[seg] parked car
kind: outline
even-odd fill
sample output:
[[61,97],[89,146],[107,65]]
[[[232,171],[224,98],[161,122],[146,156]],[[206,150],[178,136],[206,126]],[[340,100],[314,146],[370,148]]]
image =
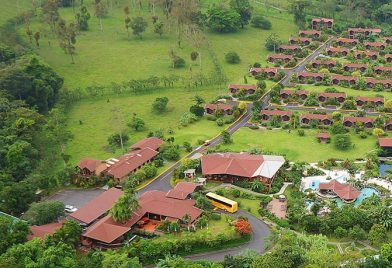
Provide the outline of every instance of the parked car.
[[78,209],[75,207],[70,205],[66,205],[65,207],[65,211],[68,213],[72,213],[77,211]]

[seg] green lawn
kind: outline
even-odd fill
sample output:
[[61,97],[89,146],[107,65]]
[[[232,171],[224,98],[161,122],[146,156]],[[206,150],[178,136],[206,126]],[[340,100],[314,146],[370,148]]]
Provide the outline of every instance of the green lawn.
[[[160,128],[164,130],[166,136],[174,136],[176,143],[181,144],[185,141],[191,142],[192,146],[196,146],[199,139],[203,140],[210,139],[222,131],[225,127],[218,127],[215,122],[203,119],[186,127],[179,127],[179,120],[182,114],[188,111],[193,102],[192,97],[197,94],[201,96],[207,101],[219,94],[219,90],[215,88],[198,89],[197,91],[190,91],[177,88],[163,90],[146,95],[134,95],[115,97],[110,97],[107,103],[108,98],[99,98],[77,102],[68,113],[69,121],[68,128],[74,136],[73,140],[67,145],[67,152],[71,157],[71,163],[76,163],[83,157],[94,157],[100,159],[105,159],[115,154],[105,149],[107,145],[107,138],[120,129],[127,129],[126,122],[130,121],[134,112],[146,122],[146,129],[140,132],[130,131],[129,145],[147,136],[150,131],[154,131]],[[163,114],[156,114],[151,111],[151,105],[155,98],[165,96],[169,98],[168,111]],[[113,121],[117,114],[122,118],[118,124]],[[170,128],[175,132],[172,135],[165,132]],[[114,109],[119,110],[118,114]],[[116,152],[117,155],[122,152]]]
[[292,131],[289,134],[287,130],[252,130],[248,128],[244,128],[232,135],[233,143],[229,145],[225,145],[220,148],[237,151],[246,151],[252,148],[257,148],[267,152],[271,152],[277,154],[282,154],[286,156],[288,160],[293,161],[317,162],[322,160],[326,160],[330,158],[347,159],[354,159],[363,157],[370,151],[376,149],[376,138],[371,136],[366,139],[361,139],[356,135],[351,135],[354,147],[348,151],[340,151],[335,148],[333,144],[319,144],[316,139],[317,130],[306,130],[306,135],[303,137],[299,136],[296,131]]
[[2,0],[1,2],[0,15],[0,26],[8,20],[26,11],[33,9],[33,5],[31,0],[14,0],[16,1],[8,0]]

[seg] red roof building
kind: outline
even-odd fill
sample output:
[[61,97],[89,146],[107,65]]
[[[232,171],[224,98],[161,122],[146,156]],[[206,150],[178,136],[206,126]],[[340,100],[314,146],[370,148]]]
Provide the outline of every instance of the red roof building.
[[354,117],[348,116],[350,117],[344,117],[343,121],[343,125],[346,127],[352,127],[359,123],[364,124],[362,125],[366,128],[373,128],[374,126],[374,118],[366,117]]
[[299,31],[299,36],[302,37],[308,37],[319,38],[321,36],[321,32],[316,30],[301,30],[303,31]]
[[392,79],[386,79],[380,80],[372,78],[365,78],[366,83],[367,87],[372,88],[377,85],[381,85],[385,88],[391,88],[392,86]]
[[289,39],[289,43],[291,44],[295,44],[308,45],[312,42],[312,38],[304,37],[290,37]]
[[361,106],[368,103],[368,104],[372,104],[378,106],[383,105],[384,103],[384,97],[369,97],[357,96],[355,99],[357,106]]
[[334,75],[332,75],[332,83],[334,84],[338,84],[342,82],[345,82],[351,84],[356,84],[358,82],[359,78],[360,77],[352,76]]
[[385,56],[385,60],[389,63],[391,63],[392,61],[392,54],[386,54]]
[[385,40],[386,44],[391,44],[392,42],[392,37],[384,37],[384,42]]
[[312,29],[318,29],[316,30],[323,29],[332,29],[333,27],[334,21],[333,19],[325,18],[313,18],[311,23],[312,25]]
[[[168,194],[160,191],[148,191],[141,195],[138,201],[139,205],[139,209],[134,213],[130,219],[123,223],[115,222],[109,214],[88,228],[82,235],[84,239],[84,244],[90,245],[94,242],[99,242],[105,245],[120,245],[123,241],[123,236],[130,231],[132,227],[144,218],[160,222],[165,220],[172,221],[178,221],[183,224],[189,225],[194,223],[199,218],[203,211],[195,207],[195,200],[187,199],[181,199],[168,197]],[[185,215],[189,215],[190,219],[188,223],[184,223],[183,220]],[[189,187],[186,186],[182,189],[189,191]]]
[[332,60],[314,60],[312,63],[312,67],[315,68],[324,67],[328,68],[332,68],[336,66],[336,61]]
[[329,133],[325,132],[320,132],[319,134],[318,132],[317,138],[321,143],[325,143],[330,141],[331,135]]
[[320,73],[302,72],[301,72],[297,75],[299,82],[303,83],[308,81],[310,79],[314,82],[319,82],[323,80],[324,76],[324,74]]
[[309,125],[310,124],[314,121],[318,123],[319,124],[327,126],[332,124],[332,117],[331,115],[321,114],[301,114],[300,117],[300,123],[305,125]]
[[391,73],[392,71],[392,67],[388,66],[375,66],[373,69],[376,73],[380,75],[380,74],[387,73]]
[[346,93],[332,92],[323,92],[318,94],[318,99],[320,102],[324,102],[328,100],[329,99],[335,99],[341,103],[345,101],[347,97]]
[[349,54],[350,50],[348,48],[336,47],[330,47],[326,49],[327,54],[329,55],[333,55],[337,54],[343,56],[347,56]]
[[282,53],[286,52],[291,53],[296,52],[300,50],[300,46],[296,45],[280,45],[278,49],[279,52]]
[[149,137],[144,139],[143,139],[134,144],[130,147],[133,150],[140,150],[144,149],[149,148],[156,151],[159,151],[160,147],[162,146],[164,142],[163,140],[156,137]]
[[392,131],[392,118],[391,118],[386,122],[385,127],[385,129],[388,131]]
[[208,114],[213,114],[217,111],[221,111],[224,115],[231,115],[233,111],[233,107],[231,105],[223,103],[217,102],[219,103],[209,103],[205,105],[205,112]]
[[384,43],[378,42],[365,42],[364,44],[366,49],[375,49],[384,50],[385,48],[386,47]]
[[288,89],[284,89],[280,91],[280,96],[282,99],[286,99],[293,95],[295,95],[299,97],[299,98],[303,100],[307,98],[309,96],[310,92],[306,90],[296,90]]
[[39,238],[42,240],[44,240],[47,235],[52,235],[58,230],[62,227],[65,222],[65,220],[63,220],[63,221],[46,224],[38,226],[36,225],[30,226],[30,233],[27,238],[28,240],[32,240],[34,238]]
[[111,188],[104,192],[84,205],[75,212],[71,213],[69,216],[75,219],[81,223],[85,225],[89,225],[108,212],[114,204],[123,194],[122,190],[115,188]]
[[269,121],[271,120],[273,116],[275,116],[281,119],[281,121],[286,122],[290,121],[290,119],[292,115],[292,111],[274,110],[261,110],[260,113],[260,117],[262,121]]
[[381,33],[381,29],[374,29],[366,28],[368,29],[362,28],[349,28],[348,31],[349,38],[353,38],[359,35],[359,34],[363,34],[366,38],[367,37],[371,34],[377,34]]
[[357,189],[348,184],[343,184],[335,180],[333,180],[327,183],[320,183],[319,186],[319,190],[321,194],[335,195],[342,199],[344,201],[350,203],[356,200],[360,193]]
[[83,158],[79,163],[77,167],[79,170],[79,175],[84,177],[88,177],[93,175],[100,176],[102,172],[106,170],[107,169],[107,165],[104,161],[87,158]]
[[230,84],[228,87],[229,91],[233,94],[234,94],[242,90],[247,94],[252,94],[256,92],[257,86],[255,85],[248,85],[246,84],[242,85],[238,85]]
[[175,187],[166,194],[166,197],[183,200],[189,198],[190,196],[195,190],[199,185],[195,183],[187,182],[179,182]]
[[367,64],[353,63],[346,63],[342,65],[344,66],[343,67],[344,71],[353,71],[358,70],[362,72],[365,72],[367,68]]
[[268,54],[267,61],[271,62],[282,61],[286,63],[287,63],[291,60],[294,59],[292,55],[278,54],[270,54],[269,56]]
[[378,138],[378,142],[380,147],[385,148],[392,148],[392,138],[387,138],[383,137],[385,138]]
[[348,45],[353,46],[351,45],[356,45],[360,42],[359,41],[358,39],[342,38],[339,38],[336,40],[336,44],[340,46]]
[[276,76],[278,73],[278,68],[265,67],[263,68],[251,68],[249,72],[254,76],[258,74],[265,74],[268,78],[272,78]]
[[244,180],[253,180],[257,179],[270,187],[274,177],[285,162],[284,158],[282,156],[260,155],[254,155],[246,153],[214,153],[202,156],[201,160],[202,174],[209,179],[216,180],[222,180],[228,182],[232,182]]
[[354,52],[354,54],[355,58],[359,59],[363,59],[364,57],[369,58],[375,60],[378,58],[379,54],[377,51],[362,51],[358,50]]

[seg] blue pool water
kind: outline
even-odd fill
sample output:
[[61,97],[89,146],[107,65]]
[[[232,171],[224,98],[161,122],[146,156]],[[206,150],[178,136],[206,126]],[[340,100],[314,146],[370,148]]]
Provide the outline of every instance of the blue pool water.
[[[377,190],[371,187],[366,187],[361,190],[360,194],[356,200],[353,204],[355,207],[360,205],[363,201],[366,198],[370,197],[374,194],[379,196],[380,194]],[[344,205],[345,203],[339,198],[337,198],[336,201],[337,206],[340,207]]]
[[386,175],[386,171],[391,170],[392,170],[392,165],[390,164],[380,164],[379,169],[380,176],[384,177]]
[[309,187],[313,190],[318,190],[319,188],[319,182],[320,184],[319,180],[314,180],[316,181],[312,181],[309,186],[311,186]]

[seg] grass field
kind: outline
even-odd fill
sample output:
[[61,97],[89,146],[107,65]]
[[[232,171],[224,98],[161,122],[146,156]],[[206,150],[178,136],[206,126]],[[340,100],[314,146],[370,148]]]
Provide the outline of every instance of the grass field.
[[287,130],[252,130],[244,127],[233,135],[233,143],[229,145],[222,145],[222,149],[227,149],[237,151],[246,151],[250,148],[256,148],[261,150],[278,154],[282,154],[286,156],[288,160],[293,161],[317,162],[322,160],[326,160],[330,158],[347,159],[355,159],[363,157],[370,151],[376,149],[376,137],[370,136],[366,139],[361,139],[356,135],[351,135],[354,148],[348,151],[340,151],[335,148],[333,144],[319,144],[316,139],[317,130],[306,130],[306,135],[302,137],[297,134],[297,131],[293,131],[289,134]]
[[[215,122],[203,119],[186,127],[178,128],[180,118],[184,112],[188,111],[193,102],[191,98],[197,94],[201,96],[207,101],[219,94],[219,90],[215,88],[198,89],[198,91],[189,91],[178,88],[158,91],[147,95],[134,95],[109,98],[109,104],[106,98],[87,100],[76,103],[69,113],[69,130],[74,134],[74,138],[68,145],[67,152],[71,157],[71,163],[75,163],[83,157],[95,157],[99,159],[104,159],[114,154],[104,148],[107,146],[107,138],[118,130],[127,128],[125,123],[130,122],[134,112],[146,122],[146,129],[140,132],[130,131],[130,135],[129,145],[146,136],[150,131],[154,131],[160,128],[166,132],[170,127],[175,133],[172,135],[165,133],[166,136],[175,136],[175,143],[181,144],[185,141],[191,142],[194,147],[199,139],[204,140],[211,138],[221,132],[224,127],[218,127]],[[169,98],[168,109],[166,113],[157,115],[151,111],[151,105],[155,98],[165,96]],[[123,122],[118,124],[113,120],[117,114],[124,115],[116,122]],[[118,113],[113,109],[117,109]],[[82,124],[78,121],[81,120]]]
[[338,90],[340,92],[344,92],[349,96],[354,96],[352,97],[361,96],[369,97],[371,96],[373,97],[377,95],[381,95],[385,97],[386,100],[391,99],[392,99],[392,92],[388,91],[385,91],[377,92],[373,90],[357,90],[350,88],[346,88],[339,86],[331,85],[333,86],[323,86],[305,85],[301,85],[302,88],[307,90],[311,92],[317,92],[315,93],[324,92],[326,88],[334,88]]
[[0,26],[8,20],[16,16],[17,15],[29,10],[33,9],[33,5],[31,0],[14,0],[16,1],[8,0],[2,0],[1,2],[0,15]]

